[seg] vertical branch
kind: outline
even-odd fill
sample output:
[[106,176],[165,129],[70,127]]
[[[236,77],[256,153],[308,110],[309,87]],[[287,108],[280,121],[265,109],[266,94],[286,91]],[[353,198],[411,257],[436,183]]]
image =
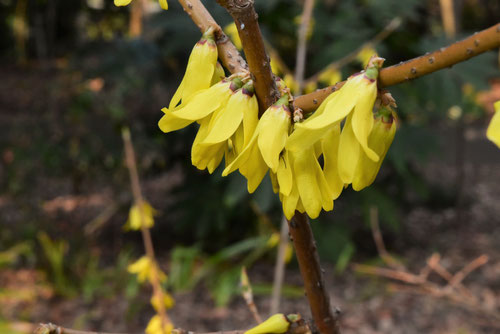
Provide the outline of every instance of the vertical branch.
[[130,130],[126,128],[122,130],[122,138],[124,143],[126,164],[129,171],[129,173],[134,201],[138,208],[141,222],[141,232],[146,253],[146,255],[154,265],[151,281],[154,296],[158,298],[158,311],[162,324],[162,329],[171,322],[166,312],[164,301],[165,296],[160,284],[160,280],[158,270],[158,265],[156,261],[150,230],[146,227],[145,223],[144,202],[140,186],[140,183],[137,168],[135,154],[131,139]]
[[338,318],[339,311],[334,315],[330,306],[329,296],[325,286],[315,240],[310,225],[309,220],[306,214],[302,214],[296,211],[295,215],[289,222],[290,235],[293,241],[300,270],[307,296],[315,323],[318,329],[321,334],[336,334],[340,333]]
[[259,107],[262,113],[278,99],[279,95],[271,70],[269,59],[266,53],[264,43],[258,22],[258,16],[254,8],[254,0],[217,0],[220,5],[224,7],[228,11],[235,21],[252,78],[254,82],[255,90],[259,103]]
[[131,8],[129,26],[129,33],[130,37],[135,38],[139,37],[141,35],[142,31],[144,4],[142,0],[137,0],[132,2]]
[[301,23],[298,30],[298,43],[296,57],[295,79],[297,83],[298,94],[302,93],[304,82],[304,77],[306,60],[307,46],[307,35],[310,25],[313,10],[314,6],[314,0],[304,0],[304,5],[301,17]]

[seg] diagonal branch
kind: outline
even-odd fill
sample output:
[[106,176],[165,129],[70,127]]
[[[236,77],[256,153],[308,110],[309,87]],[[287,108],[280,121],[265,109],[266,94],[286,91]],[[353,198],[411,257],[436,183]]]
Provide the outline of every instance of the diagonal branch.
[[[463,40],[425,55],[385,68],[380,71],[379,82],[379,87],[387,87],[420,77],[451,66],[469,59],[490,50],[500,47],[500,23],[475,34]],[[324,99],[332,92],[339,89],[346,82],[340,82],[333,86],[328,87],[309,94],[300,96],[295,99],[295,106],[300,108],[307,112],[311,112],[315,110]]]

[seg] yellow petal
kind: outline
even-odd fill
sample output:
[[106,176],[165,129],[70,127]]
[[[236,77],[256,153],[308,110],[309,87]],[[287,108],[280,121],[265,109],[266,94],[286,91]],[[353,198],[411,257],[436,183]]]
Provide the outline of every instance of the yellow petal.
[[125,6],[129,4],[133,0],[114,0],[115,7],[116,6]]
[[295,213],[299,199],[299,194],[298,189],[296,183],[292,183],[292,189],[289,195],[287,196],[280,195],[285,216],[288,220],[292,219],[292,218]]
[[277,171],[277,179],[279,186],[279,190],[282,195],[288,196],[292,190],[293,176],[292,171],[292,167],[288,158],[289,154],[286,150],[283,155],[280,157],[278,170]]
[[257,99],[255,95],[253,95],[250,100],[247,108],[243,110],[243,123],[244,143],[245,147],[248,144],[254,133],[256,128],[259,121],[258,114],[258,104]]
[[368,147],[368,138],[373,126],[373,108],[377,93],[377,89],[375,84],[363,86],[363,91],[359,92],[360,96],[354,110],[352,120],[352,128],[355,135],[362,148],[369,158],[376,162],[380,159],[377,154],[372,149]]
[[229,138],[235,133],[243,119],[243,112],[248,106],[250,97],[242,93],[242,90],[240,89],[230,97],[225,108],[223,110],[216,118],[213,126],[208,135],[203,142],[209,144],[218,143],[226,140]]
[[250,157],[254,147],[257,147],[258,134],[256,130],[249,143],[243,150],[230,165],[225,168],[222,174],[222,176],[226,176],[231,173],[238,169],[239,167],[244,165]]
[[249,153],[249,158],[244,165],[239,167],[240,173],[247,178],[247,189],[249,193],[253,193],[257,188],[260,184],[266,173],[267,173],[268,167],[262,157],[257,144],[251,146]]
[[361,148],[353,132],[351,123],[352,115],[349,115],[345,123],[340,136],[338,154],[338,169],[339,175],[343,183],[348,184],[352,183],[355,174],[356,168],[358,161]]
[[258,145],[264,160],[271,170],[276,173],[279,165],[279,157],[282,150],[284,149],[286,141],[288,137],[289,128],[291,124],[290,115],[288,109],[284,106],[272,106],[265,111],[258,124],[259,130]]
[[210,86],[212,86],[219,82],[225,78],[225,72],[222,66],[219,62],[217,62],[211,82]]
[[159,0],[159,3],[162,9],[167,10],[168,10],[168,5],[167,0]]
[[312,218],[318,217],[322,207],[322,195],[317,183],[315,168],[315,164],[318,163],[312,151],[308,150],[309,151],[293,152],[292,157],[294,174],[301,200],[308,215]]
[[176,117],[176,115],[171,111],[167,108],[163,108],[162,110],[164,113],[158,124],[159,128],[165,133],[166,133],[180,129],[185,127],[194,122],[192,121],[194,120],[188,120]]
[[383,160],[389,149],[395,135],[396,129],[396,121],[391,119],[391,123],[384,123],[382,118],[378,118],[370,135],[368,142],[374,150],[380,157],[379,161],[376,162],[371,159],[363,152],[360,155],[354,179],[353,178],[352,186],[354,190],[358,191],[372,184],[376,177],[381,166]]
[[275,194],[279,192],[279,185],[278,181],[277,176],[275,173],[271,172],[269,174],[273,190],[273,191]]
[[158,314],[154,316],[153,316],[149,322],[146,329],[145,330],[146,334],[169,334],[172,332],[173,328],[173,324],[169,322],[165,323],[162,327],[162,322],[161,318]]
[[169,109],[173,110],[182,99],[182,104],[194,94],[199,91],[210,87],[215,69],[218,54],[216,45],[214,40],[202,38],[194,47],[189,58],[185,74],[181,84],[171,100],[169,105]]
[[212,173],[220,163],[224,155],[226,143],[224,142],[213,144],[208,145],[203,143],[210,129],[210,124],[213,117],[205,117],[201,122],[200,127],[193,143],[191,152],[192,164],[201,170],[208,169],[209,173]]
[[229,24],[224,28],[224,32],[228,35],[229,35],[232,41],[238,50],[241,50],[242,48],[241,40],[239,36],[237,28],[234,22],[230,24]]
[[487,138],[494,143],[500,148],[500,101],[497,101],[494,105],[496,111],[492,119],[491,120],[487,130]]
[[332,192],[332,197],[334,200],[339,197],[343,189],[344,185],[340,177],[338,170],[338,152],[340,136],[340,124],[336,124],[331,128],[323,138],[321,142],[322,146],[324,165],[323,171],[326,179],[328,183],[329,187]]
[[143,226],[146,228],[151,228],[154,224],[154,219],[153,217],[156,213],[156,211],[148,202],[144,201],[142,203],[142,214],[139,208],[135,203],[130,209],[129,213],[129,217],[126,224],[126,228],[133,230],[140,230]]

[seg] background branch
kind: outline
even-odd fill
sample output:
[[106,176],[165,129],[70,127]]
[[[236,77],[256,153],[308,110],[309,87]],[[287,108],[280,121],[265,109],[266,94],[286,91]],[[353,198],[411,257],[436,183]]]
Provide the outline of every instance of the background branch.
[[301,18],[301,22],[298,31],[298,43],[296,55],[296,59],[295,78],[297,85],[298,94],[301,94],[304,84],[304,77],[306,61],[307,45],[307,34],[310,24],[313,10],[314,6],[314,0],[304,0],[304,4],[302,13]]
[[[382,69],[379,76],[379,87],[386,87],[394,85],[429,74],[436,71],[449,67],[490,50],[500,47],[500,23],[487,29],[477,33],[463,40],[425,55]],[[311,112],[315,110],[324,99],[332,92],[340,88],[346,82],[340,82],[335,85],[295,98],[295,106],[300,108],[307,112]]]

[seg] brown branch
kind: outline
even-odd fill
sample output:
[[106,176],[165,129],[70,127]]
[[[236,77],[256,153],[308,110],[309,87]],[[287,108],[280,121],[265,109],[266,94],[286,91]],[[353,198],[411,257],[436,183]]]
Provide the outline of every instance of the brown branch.
[[385,39],[400,26],[401,22],[401,18],[397,17],[389,22],[381,31],[370,40],[364,43],[353,51],[349,53],[340,59],[335,61],[328,65],[322,70],[306,80],[306,84],[312,82],[317,82],[322,72],[329,69],[339,69],[351,62],[362,50],[368,47],[372,47],[376,45]]
[[[463,40],[425,55],[382,69],[379,76],[379,87],[385,87],[392,86],[403,82],[417,78],[454,65],[490,50],[500,47],[500,23],[475,34]],[[328,95],[342,86],[346,82],[340,82],[335,85],[295,98],[295,106],[300,108],[307,112],[313,112],[319,105]]]
[[298,43],[296,55],[296,59],[295,78],[297,85],[298,94],[302,93],[304,82],[304,77],[306,61],[307,45],[307,34],[310,24],[314,6],[314,0],[304,0],[304,5],[301,17],[301,22],[298,31]]
[[178,0],[185,12],[189,15],[193,22],[197,25],[201,32],[205,32],[208,28],[212,27],[215,33],[217,46],[218,46],[218,55],[224,66],[232,73],[240,72],[248,67],[245,61],[241,56],[237,49],[210,14],[200,0]]
[[482,255],[471,262],[453,276],[449,282],[450,286],[454,287],[458,285],[464,280],[466,276],[476,269],[485,264],[488,262],[489,258],[488,256],[483,254],[484,255]]
[[35,329],[33,333],[36,334],[121,334],[119,333],[108,333],[104,332],[84,331],[77,330],[61,327],[51,323],[47,323],[49,324],[41,324],[37,327]]
[[122,130],[122,138],[124,143],[126,164],[129,172],[134,200],[138,208],[141,221],[141,232],[146,253],[147,256],[154,265],[154,270],[152,271],[151,284],[153,288],[153,295],[158,298],[158,314],[161,320],[162,328],[171,322],[167,314],[164,302],[164,292],[161,286],[158,269],[158,265],[155,259],[154,249],[150,231],[145,224],[144,201],[141,191],[134,150],[129,129],[127,128]]
[[379,255],[385,263],[389,266],[393,268],[400,269],[404,269],[402,265],[387,252],[382,236],[379,225],[378,212],[378,207],[374,206],[370,206],[370,224],[373,236],[376,246]]
[[258,16],[254,8],[254,0],[217,0],[217,2],[227,10],[234,19],[242,44],[252,78],[254,82],[255,92],[259,102],[259,106],[261,113],[274,103],[278,99],[279,95],[272,73],[268,57],[266,53],[264,43],[258,22]]
[[335,334],[340,333],[338,317],[338,313],[334,315],[330,306],[329,296],[325,286],[315,240],[306,214],[302,214],[297,211],[294,216],[289,222],[289,229],[291,238],[294,244],[299,267],[304,283],[307,298],[308,298],[313,318],[318,329],[321,334]]

